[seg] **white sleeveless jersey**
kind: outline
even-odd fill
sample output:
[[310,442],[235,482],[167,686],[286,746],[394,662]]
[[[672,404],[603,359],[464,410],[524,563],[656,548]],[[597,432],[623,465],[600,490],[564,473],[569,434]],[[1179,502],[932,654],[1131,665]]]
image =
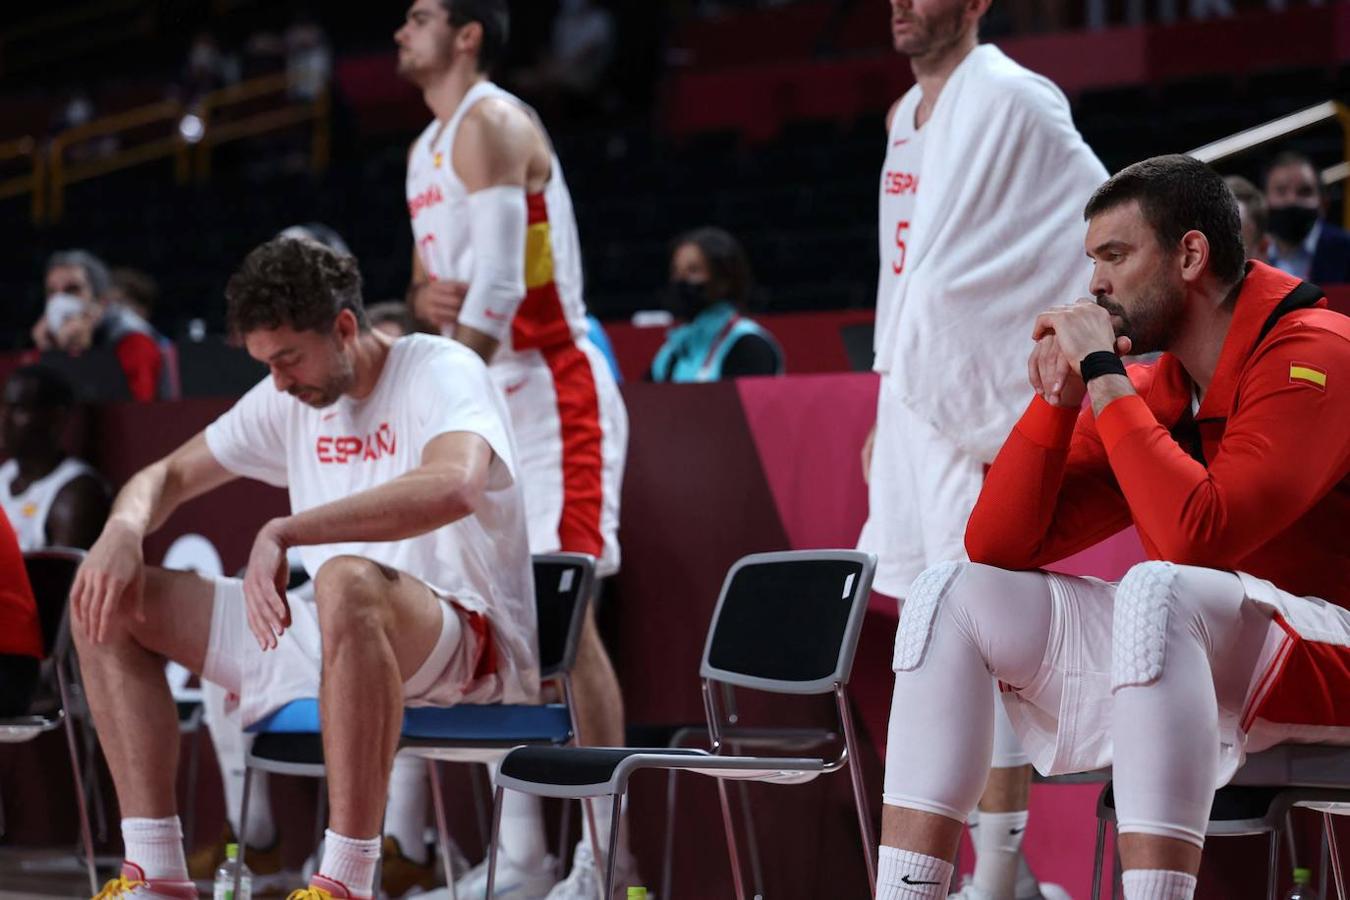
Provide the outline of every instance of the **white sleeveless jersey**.
[[887,149],[881,176],[878,227],[880,261],[877,294],[874,346],[878,360],[889,358],[888,343],[894,343],[900,317],[898,287],[906,274],[907,247],[913,242],[912,222],[917,201],[923,153],[923,131],[914,129],[915,114],[922,96],[917,84],[902,97],[896,108],[887,140]]
[[[493,365],[510,362],[522,352],[555,346],[583,338],[587,332],[579,238],[570,195],[557,154],[551,152],[551,175],[543,193],[527,195],[528,219],[525,268],[526,294],[513,317],[511,331],[494,356]],[[429,279],[471,282],[474,274],[474,257],[468,219],[468,191],[453,169],[452,153],[459,124],[472,107],[486,98],[501,98],[517,104],[529,114],[547,140],[547,133],[535,112],[520,99],[486,80],[471,88],[446,124],[434,119],[415,142],[408,164],[406,192],[416,251]]]
[[15,530],[20,548],[24,552],[47,547],[46,522],[53,502],[63,488],[76,479],[85,475],[99,476],[90,466],[79,460],[68,457],[46,476],[30,484],[26,490],[16,496],[11,491],[12,482],[18,476],[18,463],[11,459],[0,466],[0,504]]

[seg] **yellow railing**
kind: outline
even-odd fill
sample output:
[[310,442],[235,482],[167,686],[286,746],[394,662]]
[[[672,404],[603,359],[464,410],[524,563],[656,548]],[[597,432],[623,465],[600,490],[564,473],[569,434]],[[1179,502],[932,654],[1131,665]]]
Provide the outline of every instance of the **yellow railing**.
[[290,97],[291,80],[284,72],[255,79],[215,91],[203,97],[193,112],[200,117],[204,131],[196,151],[196,167],[198,179],[208,179],[211,169],[211,150],[223,144],[307,123],[313,123],[311,143],[311,168],[317,172],[326,169],[330,154],[330,102],[328,88],[322,89],[316,98],[308,102],[290,102],[285,105],[250,112],[240,117],[216,121],[221,113],[270,96]]
[[[20,160],[28,161],[28,172],[0,180],[0,199],[32,193],[31,215],[35,224],[60,221],[65,211],[68,186],[139,165],[172,158],[176,181],[182,185],[192,179],[194,168],[200,180],[209,179],[215,146],[311,123],[310,165],[316,173],[328,166],[331,145],[329,93],[327,87],[312,100],[296,101],[290,97],[290,80],[283,74],[259,78],[205,94],[191,110],[176,101],[166,100],[88,122],[57,135],[44,147],[31,136],[0,143],[0,166]],[[258,109],[241,108],[274,97],[280,98],[278,103],[262,103]],[[115,141],[113,147],[102,147],[100,141]],[[87,149],[86,158],[80,158],[80,149]]]
[[[49,149],[50,204],[49,211],[51,222],[59,221],[63,215],[66,188],[70,185],[141,164],[175,156],[175,172],[179,183],[185,183],[189,177],[187,147],[178,130],[184,114],[181,105],[174,101],[163,101],[125,112],[101,118],[67,130],[52,139]],[[166,133],[157,135],[151,139],[102,154],[98,148],[90,147],[95,157],[87,161],[67,162],[68,151],[99,139],[125,137],[156,125],[165,127]]]
[[[1333,120],[1339,124],[1342,132],[1342,162],[1321,170],[1320,179],[1324,186],[1336,183],[1350,177],[1350,107],[1337,101],[1328,100],[1324,102],[1245,130],[1189,151],[1188,155],[1207,163],[1213,163],[1228,159],[1269,143]],[[1345,227],[1350,228],[1350,199],[1343,204],[1343,220]]]
[[0,199],[6,199],[27,193],[31,194],[31,215],[34,222],[41,222],[45,217],[45,193],[43,186],[45,179],[45,154],[41,152],[36,141],[31,137],[24,137],[0,143],[0,165],[16,160],[27,160],[27,173],[8,177],[0,181]]

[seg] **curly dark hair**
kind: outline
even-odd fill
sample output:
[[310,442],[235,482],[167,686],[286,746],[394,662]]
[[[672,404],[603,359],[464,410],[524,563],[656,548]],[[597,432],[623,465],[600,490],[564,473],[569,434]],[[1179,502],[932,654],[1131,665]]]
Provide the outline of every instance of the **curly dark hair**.
[[342,309],[350,310],[356,317],[361,331],[368,331],[369,325],[362,299],[362,279],[354,256],[340,254],[313,240],[301,238],[277,237],[259,246],[249,253],[226,285],[227,321],[231,335],[238,339],[258,329],[273,329],[285,325],[299,331],[309,330],[323,332],[330,330]]

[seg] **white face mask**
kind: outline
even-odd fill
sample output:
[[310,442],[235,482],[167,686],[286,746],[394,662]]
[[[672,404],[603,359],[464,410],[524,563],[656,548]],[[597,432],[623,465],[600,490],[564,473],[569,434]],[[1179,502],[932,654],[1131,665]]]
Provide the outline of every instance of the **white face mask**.
[[57,334],[65,323],[72,319],[85,313],[87,309],[86,301],[73,295],[65,293],[57,293],[48,297],[44,315],[49,332],[53,335]]

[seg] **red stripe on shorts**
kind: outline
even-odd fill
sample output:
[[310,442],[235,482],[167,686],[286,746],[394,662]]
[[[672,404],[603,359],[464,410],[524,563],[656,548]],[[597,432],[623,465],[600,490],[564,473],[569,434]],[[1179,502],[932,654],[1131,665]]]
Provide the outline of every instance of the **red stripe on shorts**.
[[605,546],[600,526],[602,503],[603,432],[600,424],[598,396],[589,358],[574,342],[541,350],[552,375],[556,394],[562,444],[563,503],[558,528],[560,550],[587,553],[599,558]]
[[1333,727],[1350,727],[1350,704],[1338,703],[1337,698],[1350,694],[1350,647],[1306,639],[1298,634],[1283,617],[1277,614],[1274,621],[1286,632],[1287,638],[1253,694],[1252,705],[1242,720],[1241,727],[1248,731],[1256,719],[1281,724]]

